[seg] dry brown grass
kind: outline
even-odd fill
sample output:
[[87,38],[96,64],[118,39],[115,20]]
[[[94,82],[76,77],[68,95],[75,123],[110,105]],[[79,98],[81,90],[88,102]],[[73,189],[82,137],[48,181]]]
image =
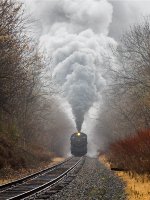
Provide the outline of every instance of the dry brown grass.
[[[117,176],[119,176],[125,183],[126,184],[125,191],[127,195],[128,200],[150,200],[150,175],[146,174],[139,175],[135,173],[129,172],[124,172],[120,171],[122,172],[115,172]],[[106,156],[105,155],[101,155],[99,158],[100,162],[102,162],[107,168],[111,169],[111,165],[108,161]]]
[[105,155],[103,155],[99,156],[99,158],[100,162],[104,164],[106,167],[110,169],[111,167],[111,165],[108,161]]
[[116,173],[126,184],[126,191],[129,200],[150,200],[150,178],[148,178],[148,175],[142,175],[134,174],[134,175],[128,172],[116,172]]

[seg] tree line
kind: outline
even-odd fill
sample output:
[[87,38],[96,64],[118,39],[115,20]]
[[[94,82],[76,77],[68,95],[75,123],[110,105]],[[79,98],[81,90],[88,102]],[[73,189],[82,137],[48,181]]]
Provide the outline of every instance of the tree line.
[[[27,26],[30,26],[28,19],[25,18],[24,12],[22,4],[12,0],[0,0],[0,20],[1,18],[0,27],[0,133],[8,134],[15,141],[19,144],[26,146],[26,144],[31,142],[41,144],[45,146],[54,152],[61,153],[63,148],[62,139],[63,137],[65,141],[65,132],[69,126],[68,119],[60,105],[59,100],[57,102],[55,85],[52,80],[49,80],[50,85],[43,79],[46,65],[43,61],[43,56],[38,53],[36,41],[32,40],[27,33]],[[61,129],[61,135],[57,135]]]
[[105,63],[107,70],[108,84],[106,89],[103,94],[103,102],[100,108],[97,129],[98,135],[102,134],[108,139],[108,143],[111,141],[131,135],[138,132],[140,130],[150,129],[150,18],[146,17],[130,27],[130,29],[124,33],[117,47],[118,48],[110,46],[113,56],[106,55]]
[[150,172],[150,159],[149,155],[150,143],[150,17],[144,17],[141,21],[131,26],[129,30],[124,33],[120,42],[117,48],[110,46],[113,56],[106,55],[106,63],[108,82],[107,88],[104,92],[103,97],[103,102],[100,106],[98,122],[96,128],[97,135],[106,145],[101,144],[101,150],[105,152],[108,159],[112,165],[116,168],[131,170],[131,171],[141,173]]

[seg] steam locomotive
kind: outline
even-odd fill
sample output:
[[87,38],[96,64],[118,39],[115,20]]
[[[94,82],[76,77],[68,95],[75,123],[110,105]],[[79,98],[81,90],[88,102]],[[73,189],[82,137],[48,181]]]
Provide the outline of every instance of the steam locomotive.
[[86,154],[87,152],[87,136],[86,134],[81,132],[77,132],[77,133],[72,134],[70,139],[71,143],[71,154],[75,156],[82,156]]

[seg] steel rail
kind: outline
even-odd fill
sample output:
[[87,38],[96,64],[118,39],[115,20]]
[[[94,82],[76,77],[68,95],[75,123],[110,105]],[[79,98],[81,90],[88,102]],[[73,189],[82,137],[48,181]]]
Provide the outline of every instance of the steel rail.
[[73,158],[74,157],[71,157],[57,164],[45,169],[32,174],[28,176],[26,176],[20,179],[10,182],[6,184],[0,185],[0,192],[4,191],[5,189],[9,189],[9,188],[17,185],[20,184],[24,183],[24,182],[29,180],[33,178],[35,178],[40,175],[44,175],[43,174],[55,169],[56,168],[60,166]]
[[51,187],[55,184],[60,181],[70,172],[75,169],[78,164],[82,161],[84,157],[81,157],[76,163],[63,173],[57,177],[50,181],[38,187],[26,192],[10,198],[6,200],[18,200],[23,199],[28,197],[28,198],[33,195],[37,195],[36,194],[45,190],[50,187]]

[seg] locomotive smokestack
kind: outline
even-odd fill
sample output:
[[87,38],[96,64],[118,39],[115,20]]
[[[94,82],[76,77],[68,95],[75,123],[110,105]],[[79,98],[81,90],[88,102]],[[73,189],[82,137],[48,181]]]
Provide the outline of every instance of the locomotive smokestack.
[[79,133],[81,130],[84,119],[84,114],[85,114],[82,110],[75,108],[77,109],[73,108],[72,108],[74,116],[75,116],[75,119],[76,127]]
[[76,127],[79,133],[81,130],[83,122],[76,120]]

